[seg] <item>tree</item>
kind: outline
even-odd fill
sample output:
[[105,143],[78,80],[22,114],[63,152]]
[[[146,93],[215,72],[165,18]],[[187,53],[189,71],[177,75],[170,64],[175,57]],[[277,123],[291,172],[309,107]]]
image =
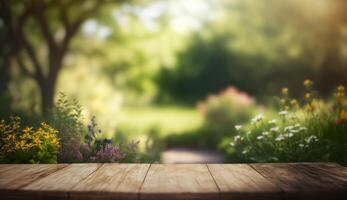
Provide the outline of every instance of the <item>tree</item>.
[[[88,1],[82,0],[30,0],[26,1],[6,0],[0,0],[0,16],[7,31],[8,40],[10,41],[11,47],[8,53],[7,57],[12,58],[23,74],[33,79],[37,84],[40,90],[41,96],[41,106],[42,114],[46,117],[53,104],[57,81],[59,73],[63,67],[64,58],[66,57],[72,40],[76,35],[82,24],[88,19],[96,14],[104,4],[108,2],[107,0],[92,0]],[[47,49],[45,56],[40,56],[42,53],[42,49]],[[7,68],[11,65],[6,65]]]

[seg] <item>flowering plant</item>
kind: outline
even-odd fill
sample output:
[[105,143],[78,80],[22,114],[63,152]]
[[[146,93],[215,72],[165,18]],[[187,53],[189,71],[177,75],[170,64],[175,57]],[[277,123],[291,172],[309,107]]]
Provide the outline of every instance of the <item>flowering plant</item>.
[[131,161],[135,161],[131,159],[135,158],[137,146],[139,142],[132,142],[124,147],[120,144],[118,147],[112,144],[112,140],[107,138],[99,139],[98,136],[101,132],[101,130],[96,128],[97,126],[96,120],[95,116],[93,116],[88,127],[88,134],[85,139],[85,144],[81,146],[81,151],[85,162],[112,162]]
[[302,120],[298,118],[294,112],[282,111],[278,113],[278,114],[276,119],[267,119],[261,114],[253,118],[251,124],[246,127],[240,125],[234,126],[238,133],[238,134],[231,139],[228,149],[228,152],[232,154],[235,160],[246,162],[279,162],[302,161],[313,161],[316,156],[317,151],[322,151],[326,150],[324,144],[326,143],[318,138],[320,137],[309,133],[307,127],[302,124]]
[[57,136],[58,131],[51,127],[47,124],[43,122],[38,129],[33,129],[32,127],[28,127],[22,128],[19,117],[11,117],[8,125],[3,119],[0,123],[0,162],[3,163],[57,163],[57,158],[58,150],[60,146],[58,137]]
[[[234,126],[239,134],[224,142],[224,147],[234,161],[253,162],[286,162],[309,161],[330,161],[343,163],[347,163],[347,157],[344,152],[347,152],[347,119],[344,114],[347,110],[345,94],[345,90],[343,86],[337,87],[333,102],[326,102],[317,98],[317,94],[313,89],[313,82],[309,80],[304,81],[305,92],[304,97],[300,101],[289,97],[289,88],[282,89],[282,95],[279,100],[280,105],[280,109],[275,119],[267,119],[261,114],[253,118],[250,123],[243,126],[240,125]],[[329,109],[332,103],[333,109]]]
[[79,148],[82,138],[86,131],[83,125],[82,109],[80,105],[77,100],[71,99],[67,97],[64,93],[60,93],[58,100],[55,104],[52,110],[50,118],[50,123],[55,129],[59,130],[58,137],[60,140],[60,147],[58,157],[58,161],[66,163],[79,162],[83,161],[82,155]]

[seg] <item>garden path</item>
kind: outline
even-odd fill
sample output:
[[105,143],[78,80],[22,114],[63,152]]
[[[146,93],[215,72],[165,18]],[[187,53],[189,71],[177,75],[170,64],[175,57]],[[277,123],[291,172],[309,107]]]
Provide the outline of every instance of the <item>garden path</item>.
[[171,148],[163,152],[161,156],[162,160],[162,163],[172,164],[185,163],[223,163],[224,161],[222,154],[212,150],[205,150],[189,148],[181,148],[175,147],[177,148]]

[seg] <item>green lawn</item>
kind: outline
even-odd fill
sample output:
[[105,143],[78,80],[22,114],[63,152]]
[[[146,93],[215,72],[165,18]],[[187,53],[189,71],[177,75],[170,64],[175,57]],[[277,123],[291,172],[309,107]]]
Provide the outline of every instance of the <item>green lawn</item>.
[[160,135],[165,136],[169,134],[178,134],[187,132],[193,130],[197,128],[202,124],[203,118],[201,114],[193,107],[185,107],[172,106],[168,107],[126,107],[122,109],[121,114],[119,125],[129,130],[131,137],[143,137],[150,128],[154,127],[158,127],[160,130]]

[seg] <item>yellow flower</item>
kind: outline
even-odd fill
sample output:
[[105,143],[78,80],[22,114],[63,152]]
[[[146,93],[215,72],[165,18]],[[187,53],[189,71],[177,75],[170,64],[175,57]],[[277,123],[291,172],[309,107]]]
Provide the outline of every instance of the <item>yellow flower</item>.
[[20,150],[24,150],[25,148],[25,141],[21,140],[22,141],[18,141],[16,144],[16,149]]
[[288,95],[289,91],[289,89],[285,87],[285,88],[282,89],[282,94],[284,95]]
[[333,95],[337,98],[341,98],[344,97],[345,94],[341,92],[337,92]]
[[346,108],[347,108],[347,99],[344,99],[342,102],[342,106]]
[[294,107],[298,107],[298,101],[296,99],[292,99],[290,102],[290,104]]
[[340,92],[345,92],[345,87],[342,85],[341,85],[337,87],[337,91]]
[[32,131],[32,127],[27,127],[23,129],[23,132],[26,133],[30,133]]
[[311,104],[306,104],[304,107],[304,108],[306,111],[310,111],[314,109],[313,108]]
[[305,98],[307,99],[311,99],[312,98],[312,94],[308,92],[308,93],[305,94]]
[[313,84],[313,81],[312,81],[308,79],[306,80],[305,80],[303,84],[306,88],[310,88]]
[[347,111],[343,110],[340,115],[340,119],[342,120],[346,120],[347,122]]

